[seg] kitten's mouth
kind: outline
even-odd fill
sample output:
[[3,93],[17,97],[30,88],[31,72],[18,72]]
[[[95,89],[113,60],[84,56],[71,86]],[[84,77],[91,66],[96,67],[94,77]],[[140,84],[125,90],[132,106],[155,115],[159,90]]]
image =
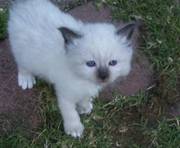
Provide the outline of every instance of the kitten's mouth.
[[97,82],[99,85],[104,86],[108,84],[109,83],[109,79],[104,80],[98,79]]

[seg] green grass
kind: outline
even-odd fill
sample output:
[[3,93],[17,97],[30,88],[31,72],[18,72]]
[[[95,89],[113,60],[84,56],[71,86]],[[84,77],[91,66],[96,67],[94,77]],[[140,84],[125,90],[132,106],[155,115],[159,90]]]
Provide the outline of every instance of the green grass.
[[[39,90],[42,92],[41,113],[43,121],[42,126],[35,131],[32,131],[33,135],[32,137],[24,136],[23,131],[19,130],[13,133],[7,135],[0,138],[0,147],[5,148],[11,147],[15,148],[24,147],[22,148],[30,147],[34,148],[45,147],[45,146],[54,148],[58,147],[67,148],[71,147],[84,148],[110,148],[114,147],[145,148],[178,148],[180,144],[180,117],[172,117],[168,115],[166,111],[169,105],[178,101],[179,97],[179,85],[178,87],[180,72],[180,7],[174,1],[166,0],[153,0],[149,1],[137,0],[104,0],[103,2],[110,6],[112,9],[113,18],[116,20],[130,21],[136,18],[141,18],[146,26],[145,31],[142,35],[143,42],[139,49],[143,51],[149,58],[153,65],[157,81],[157,85],[153,89],[146,92],[141,92],[135,96],[128,97],[117,95],[115,96],[115,100],[108,103],[106,103],[96,100],[93,113],[89,116],[82,116],[82,120],[86,127],[84,137],[80,139],[74,139],[64,134],[62,120],[57,106],[55,97],[51,87],[43,84],[38,86]],[[0,33],[5,31],[4,27]],[[2,22],[6,22],[5,17]]]
[[3,9],[0,9],[0,39],[4,39],[6,37],[7,33],[6,29],[7,27],[6,28],[7,24],[7,11]]

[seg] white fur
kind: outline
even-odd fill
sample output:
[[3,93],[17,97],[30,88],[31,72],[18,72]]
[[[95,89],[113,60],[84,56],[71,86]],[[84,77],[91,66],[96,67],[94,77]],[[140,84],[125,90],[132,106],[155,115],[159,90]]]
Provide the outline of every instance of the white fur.
[[[119,76],[124,76],[129,73],[131,65],[132,49],[122,37],[115,34],[116,28],[110,24],[85,24],[62,12],[50,2],[47,0],[27,0],[25,1],[20,1],[14,4],[10,11],[9,26],[8,26],[10,41],[13,53],[19,69],[19,85],[24,89],[32,87],[35,82],[33,75],[43,78],[53,84],[54,84],[58,98],[58,102],[64,121],[64,128],[66,133],[74,137],[79,137],[82,135],[84,127],[81,123],[78,113],[91,113],[92,107],[91,98],[97,96],[99,91],[102,87],[102,84],[97,82],[96,73],[96,68],[91,68],[86,66],[86,61],[91,60],[95,60],[98,68],[101,64],[110,68],[110,77],[108,82],[111,82]],[[63,37],[58,28],[63,26],[69,28],[78,32],[84,37],[74,40],[73,44],[69,45],[67,54]],[[107,63],[113,59],[119,60],[117,66],[110,67]]]

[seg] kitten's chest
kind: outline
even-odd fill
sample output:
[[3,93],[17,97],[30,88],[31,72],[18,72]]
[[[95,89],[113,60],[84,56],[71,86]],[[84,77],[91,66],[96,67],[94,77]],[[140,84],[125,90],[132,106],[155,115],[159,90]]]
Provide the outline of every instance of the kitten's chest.
[[86,98],[90,98],[98,96],[99,92],[101,89],[101,87],[97,85],[91,83],[85,82],[79,82],[75,87],[74,85],[75,89],[75,90],[77,94],[77,96],[82,96],[80,97],[79,98],[79,99]]

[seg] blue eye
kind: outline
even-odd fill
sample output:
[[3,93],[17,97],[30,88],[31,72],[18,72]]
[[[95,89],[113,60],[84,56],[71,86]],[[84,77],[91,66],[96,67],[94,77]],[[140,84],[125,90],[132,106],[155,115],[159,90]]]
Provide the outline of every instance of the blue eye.
[[88,67],[92,67],[96,66],[96,62],[92,60],[93,61],[87,61],[86,64]]
[[117,60],[111,60],[109,63],[110,66],[114,66],[117,65]]

